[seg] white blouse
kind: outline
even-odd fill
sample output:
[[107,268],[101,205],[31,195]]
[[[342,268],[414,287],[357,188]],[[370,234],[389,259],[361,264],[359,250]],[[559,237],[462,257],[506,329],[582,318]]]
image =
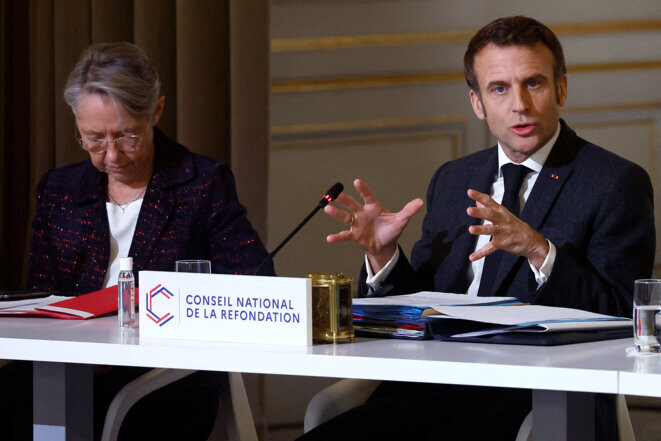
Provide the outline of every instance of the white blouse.
[[110,231],[110,249],[109,264],[103,286],[104,288],[111,286],[116,285],[119,274],[119,258],[128,256],[143,199],[139,199],[125,206],[123,212],[120,207],[111,202],[106,202],[106,207]]

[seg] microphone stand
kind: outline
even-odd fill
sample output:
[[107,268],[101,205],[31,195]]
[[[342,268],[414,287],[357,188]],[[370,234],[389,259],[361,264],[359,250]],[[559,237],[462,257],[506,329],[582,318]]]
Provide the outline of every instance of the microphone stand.
[[256,275],[263,265],[263,264],[272,259],[289,240],[310,220],[322,206],[319,205],[312,210],[312,211],[292,232],[262,261],[254,271],[253,275]]
[[342,184],[336,183],[324,196],[317,205],[305,219],[266,257],[262,260],[252,274],[256,276],[258,272],[265,263],[273,258],[286,243],[310,220],[321,208],[325,207],[328,203],[337,198],[338,195],[342,192],[343,188]]

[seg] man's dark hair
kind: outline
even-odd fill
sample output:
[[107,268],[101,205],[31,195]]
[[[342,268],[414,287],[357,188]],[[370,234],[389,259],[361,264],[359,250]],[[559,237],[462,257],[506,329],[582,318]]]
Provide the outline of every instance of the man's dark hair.
[[547,26],[536,20],[525,16],[511,16],[497,19],[488,24],[477,32],[470,41],[464,57],[464,72],[468,86],[480,96],[479,84],[474,71],[474,62],[476,54],[490,43],[503,47],[512,45],[531,46],[541,43],[547,46],[552,52],[554,59],[554,80],[557,86],[566,73],[566,67],[562,47],[557,37]]

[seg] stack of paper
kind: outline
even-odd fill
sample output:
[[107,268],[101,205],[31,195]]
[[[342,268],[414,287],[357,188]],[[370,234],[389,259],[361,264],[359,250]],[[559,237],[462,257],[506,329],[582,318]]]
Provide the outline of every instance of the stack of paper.
[[514,297],[476,297],[459,294],[432,292],[419,292],[419,293],[395,296],[372,298],[361,298],[353,300],[353,317],[355,329],[359,334],[380,337],[423,339],[431,338],[428,322],[433,319],[431,314],[439,314],[433,306],[484,305],[493,305],[514,304],[521,303]]
[[[0,315],[33,316],[45,316],[63,319],[87,319],[117,312],[118,302],[117,285],[75,297],[52,296],[40,298],[12,301],[0,301]],[[138,288],[135,288],[135,295],[136,305],[138,302]]]
[[513,297],[476,297],[458,294],[431,292],[421,292],[414,294],[376,298],[354,299],[354,323],[357,333],[362,335],[420,339],[431,338],[450,341],[468,341],[515,344],[534,344],[549,345],[627,337],[631,332],[631,319],[609,316],[576,309],[523,304]]
[[451,307],[441,306],[436,306],[432,308],[440,314],[431,316],[440,319],[452,318],[486,324],[486,328],[481,330],[458,334],[453,334],[452,337],[477,337],[515,331],[520,332],[537,332],[576,331],[621,328],[630,328],[632,324],[630,319],[599,314],[576,309],[535,305],[525,305],[521,304],[503,308],[492,306],[485,306],[481,308],[474,308],[462,306]]

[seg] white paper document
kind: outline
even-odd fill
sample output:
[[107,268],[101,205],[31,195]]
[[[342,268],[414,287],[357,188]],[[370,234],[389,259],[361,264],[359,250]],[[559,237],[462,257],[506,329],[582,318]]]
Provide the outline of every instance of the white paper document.
[[40,307],[71,298],[62,296],[51,295],[47,297],[38,298],[21,300],[5,301],[0,302],[0,310],[4,314],[9,314],[13,312],[20,314],[25,314],[26,312],[35,311],[39,307]]
[[632,320],[625,318],[609,316],[576,309],[522,304],[518,305],[486,306],[475,308],[468,306],[450,306],[437,304],[430,306],[442,315],[430,317],[453,318],[500,325],[496,328],[455,335],[453,337],[474,337],[505,332],[517,331],[536,332],[605,329],[632,326]]
[[363,298],[357,298],[353,299],[353,304],[358,305],[399,305],[412,306],[424,308],[435,307],[432,305],[443,306],[476,305],[493,305],[507,303],[516,303],[520,304],[520,301],[514,297],[481,297],[462,294],[423,291],[417,293],[394,296]]

